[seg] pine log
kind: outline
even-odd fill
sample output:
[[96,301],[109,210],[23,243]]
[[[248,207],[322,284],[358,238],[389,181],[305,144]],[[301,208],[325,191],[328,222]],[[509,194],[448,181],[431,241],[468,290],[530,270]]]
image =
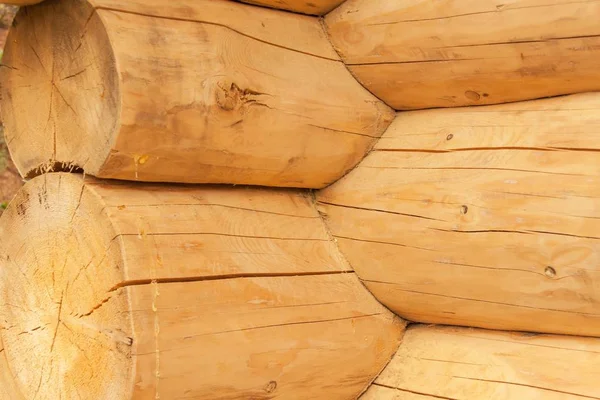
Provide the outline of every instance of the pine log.
[[345,1],[343,0],[311,0],[309,1],[305,0],[240,0],[246,3],[281,9],[300,13],[316,15],[322,15],[329,12]]
[[429,400],[440,399],[463,400],[567,400],[600,399],[600,386],[597,379],[600,374],[600,339],[590,338],[503,332],[464,328],[425,326],[411,326],[407,331],[398,352],[387,367],[360,400]]
[[394,112],[368,92],[351,76],[329,43],[325,33],[317,18],[222,0],[130,0],[125,2],[113,0],[50,0],[19,12],[10,33],[1,71],[2,111],[9,148],[22,175],[32,177],[49,168],[76,166],[98,177],[150,181],[247,184],[319,188],[336,180],[357,163],[392,121]]
[[359,81],[373,93],[397,110],[493,104],[596,90],[600,88],[600,2],[593,1],[545,0],[492,0],[482,1],[460,0],[417,1],[409,0],[348,0],[325,18],[332,42]]
[[417,111],[401,113],[369,156],[345,178],[319,193],[317,198],[343,254],[376,297],[399,315],[415,321],[498,329],[599,336],[600,330],[600,248],[600,169],[600,92],[542,100],[483,107]]
[[404,324],[374,299],[348,267],[327,234],[311,197],[297,191],[214,187],[176,187],[135,184],[110,184],[73,174],[46,174],[29,181],[0,219],[0,291],[3,295],[2,313],[4,352],[18,388],[26,400],[87,399],[272,399],[348,399],[357,397],[383,368],[397,348]]

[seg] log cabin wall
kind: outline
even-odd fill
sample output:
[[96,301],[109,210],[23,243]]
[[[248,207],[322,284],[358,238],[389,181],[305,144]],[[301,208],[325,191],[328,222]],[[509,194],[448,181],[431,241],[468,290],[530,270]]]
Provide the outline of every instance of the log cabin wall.
[[[3,299],[0,362],[0,397],[21,400],[191,398],[206,399],[357,399],[369,400],[428,399],[599,398],[597,348],[600,334],[598,294],[598,119],[598,2],[518,0],[505,1],[283,0],[125,0],[50,0],[22,9],[14,25],[0,72],[2,105],[11,152],[27,183],[0,220],[0,292]],[[304,190],[173,184],[178,182],[258,185],[320,190],[314,193]],[[404,334],[407,321],[494,329],[413,325]],[[82,169],[88,176],[47,171]]]

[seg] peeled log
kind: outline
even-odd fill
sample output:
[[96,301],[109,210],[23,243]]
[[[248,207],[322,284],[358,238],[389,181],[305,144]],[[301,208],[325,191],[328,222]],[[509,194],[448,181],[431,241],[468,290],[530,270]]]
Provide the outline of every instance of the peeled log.
[[326,232],[311,198],[300,192],[218,187],[177,187],[127,184],[113,185],[72,174],[47,174],[28,182],[0,219],[0,275],[4,352],[18,388],[25,400],[88,399],[269,399],[275,397],[294,399],[348,399],[357,397],[385,365],[396,350],[404,324],[371,296],[344,262]]
[[338,58],[316,18],[227,1],[115,0],[50,0],[19,12],[9,36],[2,69],[2,111],[9,147],[20,173],[30,177],[60,164],[80,167],[93,176],[131,180],[245,184],[318,188],[335,181],[358,162],[393,119],[393,111],[360,86]]
[[413,109],[493,104],[596,90],[600,90],[600,3],[595,1],[541,0],[493,0],[483,1],[461,0],[418,1],[408,0],[348,0],[325,18],[332,42],[352,72],[367,89],[396,109]]
[[318,200],[342,252],[360,277],[379,300],[401,316],[419,322],[476,326],[484,328],[600,336],[600,254],[600,164],[597,159],[600,148],[600,92],[551,99],[485,107],[418,111],[401,113],[369,156],[345,178],[319,193]]
[[411,326],[407,331],[398,352],[367,392],[362,396],[360,400],[427,400],[444,399],[495,400],[533,399],[546,400],[595,399],[600,398],[600,389],[597,378],[600,373],[600,339],[549,335],[538,335],[491,331],[475,329],[426,326]]
[[276,8],[307,14],[320,15],[326,14],[345,1],[343,0],[265,0],[240,0],[247,3]]

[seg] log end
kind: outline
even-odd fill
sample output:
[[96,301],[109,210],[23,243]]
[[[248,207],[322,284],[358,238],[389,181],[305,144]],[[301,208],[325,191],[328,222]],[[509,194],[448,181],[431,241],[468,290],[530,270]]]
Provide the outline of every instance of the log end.
[[96,195],[84,185],[80,176],[65,174],[50,174],[31,181],[16,197],[2,216],[0,227],[2,242],[0,249],[0,292],[3,296],[2,307],[4,352],[14,382],[0,382],[0,385],[14,385],[25,399],[51,399],[68,398],[91,399],[130,399],[132,384],[132,339],[130,318],[126,291],[114,287],[122,278],[122,259],[114,231],[99,215],[104,212],[104,205]]
[[97,170],[107,157],[120,110],[119,82],[114,55],[103,23],[93,7],[86,1],[57,1],[49,0],[34,6],[21,9],[16,16],[9,34],[0,71],[1,109],[7,142],[16,165],[23,176],[31,177],[47,170],[83,168],[92,173]]

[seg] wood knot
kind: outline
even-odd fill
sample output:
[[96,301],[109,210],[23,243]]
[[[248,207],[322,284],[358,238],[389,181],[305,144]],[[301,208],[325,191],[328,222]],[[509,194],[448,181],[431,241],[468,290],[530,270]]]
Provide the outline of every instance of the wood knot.
[[460,209],[461,214],[467,214],[468,210],[468,207],[466,205],[462,205]]
[[230,111],[235,110],[246,104],[254,104],[265,105],[258,102],[254,97],[264,94],[250,89],[242,89],[235,83],[218,83],[215,96],[216,98],[216,102],[220,108],[226,111]]
[[264,387],[265,392],[270,393],[271,393],[276,390],[277,386],[277,382],[275,381],[271,381]]
[[553,267],[549,266],[547,266],[544,272],[546,276],[550,278],[554,278],[556,275],[556,271]]
[[17,214],[21,216],[25,216],[27,211],[27,205],[24,203],[17,203],[16,210],[17,208]]
[[470,100],[473,101],[479,101],[481,97],[480,94],[476,92],[471,90],[467,90],[465,93],[465,97]]

